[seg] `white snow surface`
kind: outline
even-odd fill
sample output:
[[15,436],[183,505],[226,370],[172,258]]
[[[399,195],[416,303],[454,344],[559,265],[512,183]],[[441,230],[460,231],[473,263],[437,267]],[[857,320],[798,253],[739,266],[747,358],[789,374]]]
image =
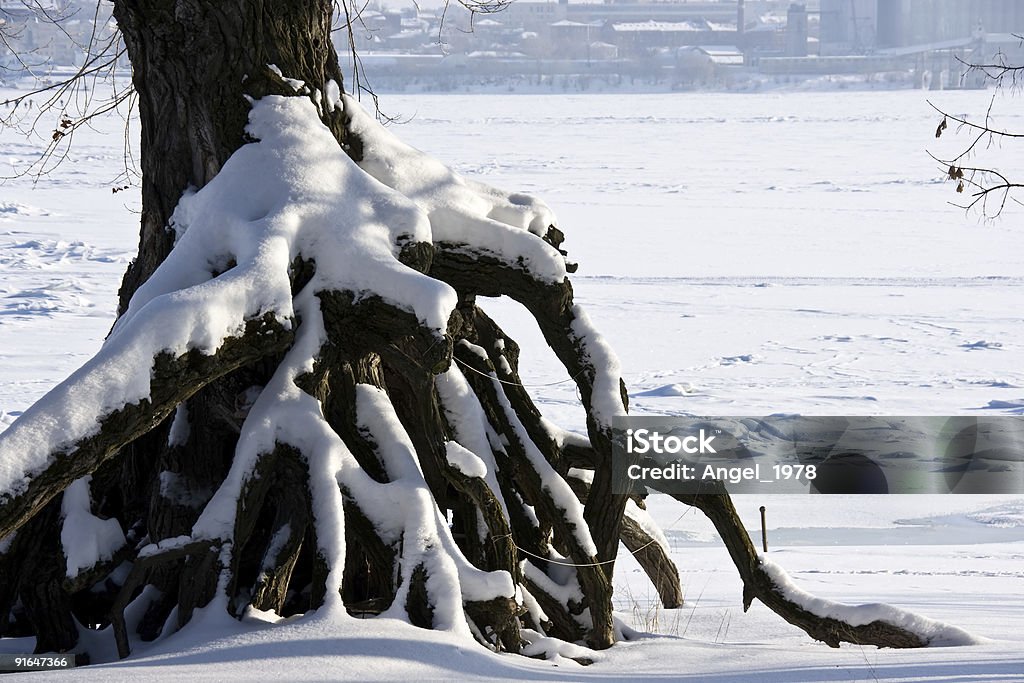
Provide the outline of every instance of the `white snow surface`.
[[[1019,311],[1024,309],[1024,263],[1013,205],[1004,220],[990,224],[946,205],[955,194],[923,150],[946,152],[956,138],[934,140],[935,117],[926,96],[958,112],[980,111],[976,92],[834,92],[742,95],[394,95],[382,99],[387,114],[418,114],[393,132],[452,166],[457,174],[542,197],[557,210],[571,258],[582,265],[572,279],[577,299],[620,358],[634,414],[1020,414],[1024,407]],[[978,645],[900,651],[816,644],[758,603],[742,613],[740,580],[707,519],[660,495],[647,498],[649,515],[660,525],[682,576],[685,604],[681,610],[663,610],[634,558],[623,552],[615,568],[616,606],[625,625],[655,634],[590,655],[594,665],[494,655],[450,632],[425,631],[393,619],[350,620],[324,612],[275,624],[273,616],[252,614],[235,624],[215,605],[184,631],[135,648],[130,661],[41,676],[47,680],[617,680],[636,677],[721,682],[1024,680],[1024,570],[1024,500],[1019,496],[774,496],[736,496],[737,507],[755,542],[759,540],[759,505],[768,505],[769,556],[801,589],[835,603],[880,603],[957,626],[978,637]],[[111,180],[121,171],[122,123],[111,119],[81,132],[64,168],[44,178],[6,181],[0,193],[0,430],[98,351],[113,320],[118,283],[137,241],[139,192],[110,193]],[[586,433],[574,386],[519,305],[502,300],[482,302],[522,348],[521,373],[545,416],[560,427]],[[41,147],[1,130],[0,159],[13,170]],[[1001,125],[1024,130],[1024,116],[1010,99],[998,99]],[[84,631],[84,638],[115,658],[111,632]],[[31,653],[31,639],[1,639],[0,652]],[[478,447],[460,432],[458,442],[478,455]],[[1017,147],[1002,150],[1014,166]]]
[[487,467],[481,458],[477,456],[471,451],[463,447],[455,441],[449,441],[445,444],[447,462],[464,474],[470,477],[483,478],[487,476]]
[[73,578],[82,570],[90,568],[101,561],[111,559],[116,551],[125,545],[126,541],[124,534],[117,520],[99,518],[93,514],[90,490],[91,475],[76,480],[64,492],[61,505],[61,512],[63,523],[61,530],[61,542],[66,562],[66,576]]

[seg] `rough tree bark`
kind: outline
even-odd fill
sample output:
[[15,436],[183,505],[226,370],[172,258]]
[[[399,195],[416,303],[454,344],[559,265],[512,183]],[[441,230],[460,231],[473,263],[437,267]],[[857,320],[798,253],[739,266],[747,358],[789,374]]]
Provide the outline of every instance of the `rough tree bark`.
[[[166,257],[173,245],[173,234],[166,228],[184,190],[206,186],[228,159],[247,139],[244,131],[249,111],[247,97],[292,93],[266,66],[273,64],[290,77],[321,88],[330,81],[344,83],[331,39],[333,3],[322,0],[303,1],[235,0],[214,3],[208,0],[115,0],[114,13],[132,64],[134,89],[137,93],[141,135],[140,166],[142,173],[142,224],[138,256],[127,272],[120,294],[120,310],[125,310],[132,294]],[[343,110],[324,112],[323,121],[345,147],[352,143],[345,127]]]
[[[400,613],[421,627],[463,628],[485,646],[515,652],[522,646],[524,628],[602,649],[613,644],[612,571],[620,541],[637,554],[668,608],[681,603],[678,573],[662,547],[625,514],[630,497],[612,493],[610,410],[625,412],[626,390],[574,304],[571,283],[564,277],[539,277],[520,261],[506,261],[481,244],[442,238],[393,244],[398,263],[445,285],[458,298],[445,325],[434,329],[403,306],[362,292],[323,288],[308,294],[322,259],[342,258],[334,254],[299,255],[287,268],[291,291],[307,317],[255,316],[216,349],[154,355],[149,396],[97,414],[98,428],[83,438],[58,445],[24,488],[0,492],[0,635],[35,634],[39,651],[69,651],[78,647],[78,623],[109,627],[122,657],[138,642],[187,624],[194,611],[218,599],[235,615],[250,606],[289,616],[339,602],[352,614]],[[121,314],[175,247],[172,215],[184,192],[207,187],[236,151],[254,140],[245,132],[253,102],[272,95],[308,99],[340,150],[370,168],[349,101],[337,96],[343,80],[330,38],[333,3],[327,0],[114,0],[114,11],[131,60],[141,122],[142,220],[138,256],[126,272],[119,295]],[[507,295],[526,306],[581,393],[590,443],[582,445],[545,421],[518,379],[518,347],[477,305],[478,297]],[[563,236],[526,197],[502,195],[453,179],[450,186],[490,202],[484,215],[462,216],[423,208],[438,235],[448,221],[469,221],[482,230],[519,229],[514,237],[557,259],[563,272],[575,270],[558,255]],[[87,513],[98,523],[115,519],[125,542],[110,556],[70,571],[61,552],[64,491],[87,475]],[[256,428],[248,419],[256,395],[273,385],[281,409],[324,437],[312,444],[281,428],[271,445],[245,461],[243,444]],[[787,611],[758,573],[725,498],[702,506],[723,532],[749,591],[777,611]],[[224,514],[223,501],[230,501],[228,534],[203,535],[203,519]],[[898,633],[881,632],[854,641],[896,646],[921,645]],[[323,342],[303,357],[304,327],[321,321]],[[211,283],[237,268],[230,259],[211,265]],[[0,452],[16,460],[16,438],[4,434]],[[374,168],[381,183],[399,191],[385,164]],[[833,630],[800,624],[813,635],[831,642]],[[585,481],[569,474],[570,466],[591,470]]]

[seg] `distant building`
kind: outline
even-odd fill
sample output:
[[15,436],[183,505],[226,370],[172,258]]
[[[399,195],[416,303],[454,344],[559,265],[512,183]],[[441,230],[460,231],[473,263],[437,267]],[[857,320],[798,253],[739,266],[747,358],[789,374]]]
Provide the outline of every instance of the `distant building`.
[[562,20],[549,25],[548,30],[556,54],[562,57],[582,59],[588,56],[589,46],[601,36],[602,30],[602,25],[566,20]]
[[892,0],[878,3],[879,19],[878,46],[883,48],[901,47],[970,38],[980,24],[987,32],[1012,32],[1024,29],[1024,5],[1015,0]]
[[820,9],[820,52],[821,56],[864,54],[873,51],[877,46],[880,6],[896,5],[899,1],[859,0],[821,0]]
[[626,55],[643,56],[657,49],[704,45],[731,45],[735,43],[736,33],[734,26],[723,27],[706,22],[666,22],[650,20],[642,22],[623,22],[611,23],[607,35],[608,41],[618,46],[620,54]]
[[799,3],[793,3],[789,8],[787,15],[786,34],[786,56],[793,57],[806,57],[808,53],[808,18],[806,5]]
[[531,0],[514,0],[502,11],[501,15],[508,24],[518,26],[530,31],[542,32],[546,35],[547,28],[552,24],[567,19],[568,7],[567,3],[547,2],[539,2]]
[[742,67],[744,64],[744,55],[736,46],[696,46],[685,49],[690,53],[695,54],[705,59],[709,63],[721,67]]

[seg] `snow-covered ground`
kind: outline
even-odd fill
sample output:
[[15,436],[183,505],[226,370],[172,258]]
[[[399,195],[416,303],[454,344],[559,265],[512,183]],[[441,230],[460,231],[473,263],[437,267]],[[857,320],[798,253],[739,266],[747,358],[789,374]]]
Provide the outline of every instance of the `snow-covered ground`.
[[[1024,285],[1019,206],[1011,206],[1002,221],[988,224],[945,203],[958,197],[924,150],[951,150],[955,140],[933,138],[938,118],[925,102],[926,94],[956,112],[980,112],[986,103],[980,94],[901,92],[732,95],[386,96],[385,112],[415,117],[395,132],[471,178],[540,196],[556,211],[580,270],[573,278],[576,295],[619,353],[634,412],[657,414],[1024,414],[1024,343],[1020,340]],[[701,515],[656,495],[649,506],[667,534],[687,592],[682,610],[660,610],[644,575],[626,554],[617,567],[617,603],[625,626],[662,633],[594,655],[594,666],[492,655],[447,636],[389,622],[338,623],[309,618],[273,628],[256,618],[225,638],[218,614],[121,664],[80,672],[91,679],[423,678],[619,679],[629,676],[698,680],[803,681],[820,680],[983,681],[1024,680],[1024,496],[737,497],[737,506],[751,531],[758,527],[758,505],[768,507],[770,557],[810,593],[847,603],[885,602],[960,626],[988,642],[968,647],[889,652],[849,646],[837,651],[812,642],[759,604],[742,613],[739,577]],[[79,136],[69,161],[48,177],[6,181],[0,191],[0,429],[92,354],[111,326],[119,279],[136,246],[138,192],[112,192],[123,163],[121,122],[112,119]],[[573,430],[583,426],[574,388],[517,305],[498,300],[488,307],[524,347],[524,378],[549,418]],[[42,146],[0,131],[0,173],[13,173]],[[1024,130],[1018,100],[997,101],[1001,125]],[[31,651],[31,643],[4,640],[0,652]]]

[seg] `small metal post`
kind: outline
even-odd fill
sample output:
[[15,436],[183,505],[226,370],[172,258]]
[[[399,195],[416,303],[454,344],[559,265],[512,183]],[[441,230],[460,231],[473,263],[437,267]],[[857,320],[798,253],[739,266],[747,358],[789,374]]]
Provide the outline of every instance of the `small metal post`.
[[768,553],[768,548],[766,530],[766,506],[760,506],[761,524],[761,530],[762,544],[764,553]]

